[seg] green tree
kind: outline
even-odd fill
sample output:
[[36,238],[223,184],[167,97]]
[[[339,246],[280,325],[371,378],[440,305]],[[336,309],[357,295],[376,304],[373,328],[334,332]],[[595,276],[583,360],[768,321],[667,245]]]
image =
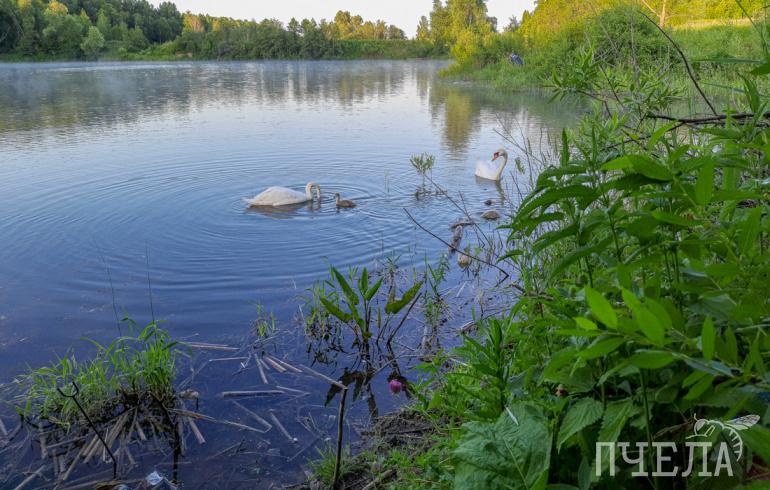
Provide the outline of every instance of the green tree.
[[80,53],[80,46],[87,26],[83,23],[86,21],[79,16],[70,15],[65,5],[54,0],[52,0],[48,5],[45,11],[44,16],[46,26],[43,30],[42,35],[42,43],[45,50],[51,54],[62,54],[74,56]]
[[434,0],[433,4],[433,8],[430,14],[430,27],[431,39],[435,46],[441,51],[448,51],[448,50],[453,39],[451,31],[452,30],[450,13],[447,7],[443,4],[441,0]]
[[111,37],[112,33],[112,27],[109,16],[107,14],[104,9],[100,9],[97,17],[96,26],[104,38],[107,39]]
[[12,0],[0,0],[0,53],[13,50],[23,34],[18,6]]
[[416,40],[425,42],[431,40],[430,23],[429,19],[425,16],[422,16],[417,27],[416,36]]
[[135,27],[126,31],[126,36],[124,39],[124,44],[127,51],[132,52],[138,52],[144,50],[149,46],[149,42],[141,28]]
[[105,46],[105,38],[99,29],[92,25],[88,30],[85,37],[80,45],[80,47],[86,57],[90,59],[96,59]]

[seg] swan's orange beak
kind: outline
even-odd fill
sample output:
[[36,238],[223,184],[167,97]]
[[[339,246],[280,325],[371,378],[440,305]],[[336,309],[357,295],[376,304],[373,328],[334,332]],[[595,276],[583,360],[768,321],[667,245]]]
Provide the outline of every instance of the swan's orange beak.
[[499,152],[495,152],[493,155],[492,161],[495,161],[498,157],[499,159],[500,154]]

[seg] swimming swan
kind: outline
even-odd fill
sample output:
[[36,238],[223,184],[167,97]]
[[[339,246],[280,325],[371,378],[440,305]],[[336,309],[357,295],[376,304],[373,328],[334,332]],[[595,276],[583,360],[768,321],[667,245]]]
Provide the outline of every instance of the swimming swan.
[[315,188],[317,197],[320,203],[321,195],[320,186],[315,183],[311,182],[306,185],[304,193],[291,189],[283,187],[271,187],[254,197],[249,199],[244,197],[242,201],[251,206],[271,206],[275,207],[302,203],[313,200],[312,189]]
[[[480,161],[476,163],[475,175],[478,177],[490,180],[497,181],[501,180],[503,171],[508,161],[508,155],[506,150],[501,148],[497,151],[494,154],[491,162]],[[504,159],[501,165],[498,166],[492,163],[500,157],[503,157]]]

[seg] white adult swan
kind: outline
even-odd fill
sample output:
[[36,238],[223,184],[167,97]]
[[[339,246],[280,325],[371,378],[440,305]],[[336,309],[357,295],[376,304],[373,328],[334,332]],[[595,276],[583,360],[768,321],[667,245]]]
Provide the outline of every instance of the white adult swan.
[[321,196],[320,191],[320,186],[315,183],[311,182],[306,185],[304,193],[291,189],[283,187],[271,187],[254,197],[249,199],[244,197],[242,201],[251,206],[271,206],[275,207],[302,203],[313,200],[312,189],[315,188],[317,197],[320,203]]
[[[491,162],[479,161],[476,164],[475,175],[478,177],[490,180],[497,181],[501,180],[504,169],[508,161],[508,155],[505,149],[502,148],[497,151],[494,154]],[[503,162],[498,166],[493,163],[496,159],[503,157]]]

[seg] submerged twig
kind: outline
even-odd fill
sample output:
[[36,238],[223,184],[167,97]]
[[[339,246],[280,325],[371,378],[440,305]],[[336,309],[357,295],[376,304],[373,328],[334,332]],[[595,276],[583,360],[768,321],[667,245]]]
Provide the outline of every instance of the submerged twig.
[[[433,237],[440,241],[448,247],[453,249],[452,245],[432,232],[426,228],[416,220],[406,208],[404,208],[405,213],[407,214],[411,221],[421,229]],[[504,277],[501,282],[506,280],[509,276],[509,273],[499,266],[493,263],[470,254],[465,252],[463,253],[471,258],[496,269],[502,273]]]
[[338,488],[340,476],[342,453],[342,449],[344,430],[344,414],[346,398],[347,398],[348,387],[346,385],[342,391],[338,415],[338,428],[336,454],[335,466],[333,480],[333,488]]
[[87,413],[82,407],[77,397],[81,391],[78,386],[73,380],[72,383],[76,393],[69,395],[65,394],[61,388],[57,387],[57,390],[62,397],[72,399],[76,406],[98,437],[100,441],[109,455],[113,463],[113,478],[117,478],[117,461],[112,451],[107,444],[102,436],[98,431],[95,425]]

